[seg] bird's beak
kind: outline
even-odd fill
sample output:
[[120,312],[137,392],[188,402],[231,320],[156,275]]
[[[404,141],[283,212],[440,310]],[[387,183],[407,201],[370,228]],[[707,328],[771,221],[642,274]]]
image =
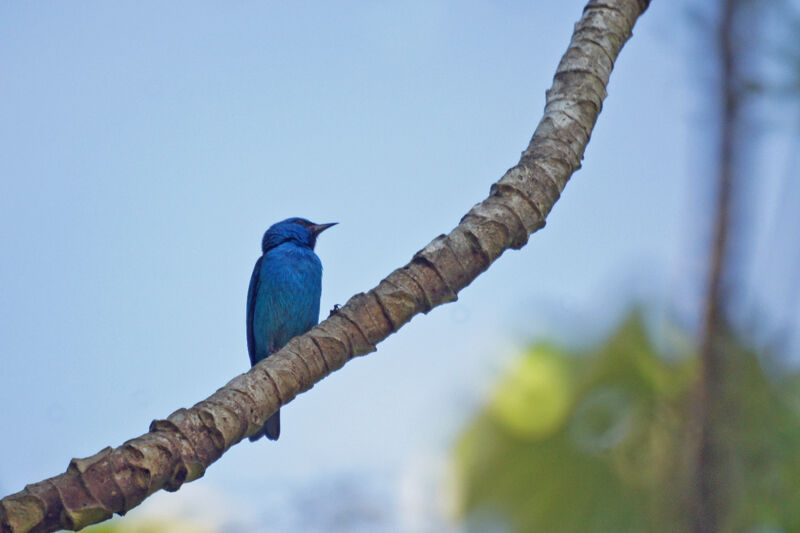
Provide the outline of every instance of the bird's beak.
[[339,223],[333,222],[335,223],[319,224],[315,224],[310,228],[315,236],[319,235],[320,233],[329,228]]

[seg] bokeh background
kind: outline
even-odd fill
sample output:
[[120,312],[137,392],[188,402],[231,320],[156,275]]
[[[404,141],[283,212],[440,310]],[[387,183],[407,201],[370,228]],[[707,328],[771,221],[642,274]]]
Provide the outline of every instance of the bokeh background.
[[[552,2],[161,2],[3,3],[0,7],[0,422],[0,492],[7,494],[64,470],[70,458],[87,456],[145,432],[150,421],[197,402],[249,367],[245,337],[245,296],[262,233],[272,222],[294,215],[341,224],[320,238],[317,251],[324,265],[322,313],[375,284],[438,234],[449,230],[520,155],[541,115],[545,94],[584,0]],[[172,494],[161,492],[102,531],[679,531],[692,501],[692,424],[697,386],[721,131],[717,39],[722,2],[656,2],[639,21],[612,74],[609,93],[583,162],[541,231],[520,251],[507,253],[452,303],[415,319],[372,354],[351,363],[284,408],[281,441],[236,445],[199,480]],[[725,290],[726,346],[725,411],[715,427],[728,443],[722,525],[733,531],[800,531],[797,368],[800,361],[800,220],[797,4],[792,2],[739,0],[737,53],[743,102],[737,118],[736,173]]]

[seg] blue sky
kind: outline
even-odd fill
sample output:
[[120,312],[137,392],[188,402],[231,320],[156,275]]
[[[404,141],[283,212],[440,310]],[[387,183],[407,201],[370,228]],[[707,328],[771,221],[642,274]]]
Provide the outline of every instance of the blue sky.
[[[459,219],[519,157],[542,113],[544,94],[585,2],[563,2],[211,3],[5,3],[0,9],[0,249],[0,352],[4,362],[0,382],[0,423],[9,437],[0,439],[0,488],[4,494],[64,470],[71,456],[85,456],[145,432],[150,421],[200,400],[248,367],[244,325],[246,288],[265,228],[288,215],[341,224],[322,236],[316,249],[324,264],[322,312],[373,285]],[[687,62],[692,46],[668,2],[654,2],[624,49],[612,77],[607,100],[583,162],[544,227],[522,251],[508,253],[460,295],[460,300],[416,319],[369,356],[353,362],[284,409],[280,442],[236,445],[199,483],[257,509],[265,496],[283,502],[290,490],[342,475],[376,476],[399,488],[415,466],[446,455],[453,437],[518,346],[539,333],[576,341],[601,332],[631,297],[655,302],[664,313],[690,317],[696,310],[697,277],[703,274],[704,190],[697,190],[704,159],[702,85]],[[792,146],[777,144],[756,204],[772,210]],[[177,494],[161,494],[154,499],[193,497],[190,485]]]

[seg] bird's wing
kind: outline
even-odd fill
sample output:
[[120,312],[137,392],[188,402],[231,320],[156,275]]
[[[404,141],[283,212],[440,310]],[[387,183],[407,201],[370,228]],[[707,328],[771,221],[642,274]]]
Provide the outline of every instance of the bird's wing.
[[256,351],[253,325],[254,325],[255,306],[260,283],[260,273],[263,256],[256,261],[251,278],[248,291],[247,302],[247,340],[248,350],[251,362],[251,366],[256,364]]

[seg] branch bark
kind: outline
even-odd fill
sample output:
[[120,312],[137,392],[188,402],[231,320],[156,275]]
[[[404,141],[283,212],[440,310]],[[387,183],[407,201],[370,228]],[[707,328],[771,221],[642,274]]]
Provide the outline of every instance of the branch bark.
[[573,172],[577,170],[602,105],[613,64],[638,18],[649,5],[649,0],[590,0],[575,28],[570,45],[559,63],[551,89],[547,92],[545,112],[518,164],[491,186],[490,196],[472,208],[449,234],[436,237],[407,264],[391,273],[372,290],[354,295],[341,309],[304,335],[293,339],[283,348],[190,409],[179,409],[166,419],[153,421],[148,432],[113,449],[108,447],[90,458],[72,460],[65,473],[28,486],[22,491],[0,500],[0,527],[3,533],[38,532],[80,528],[126,512],[160,489],[175,491],[185,482],[195,480],[230,447],[259,429],[269,415],[354,357],[375,351],[375,345],[407,323],[414,316],[451,301],[508,248],[518,249],[525,245],[530,234],[545,226],[545,220]]

